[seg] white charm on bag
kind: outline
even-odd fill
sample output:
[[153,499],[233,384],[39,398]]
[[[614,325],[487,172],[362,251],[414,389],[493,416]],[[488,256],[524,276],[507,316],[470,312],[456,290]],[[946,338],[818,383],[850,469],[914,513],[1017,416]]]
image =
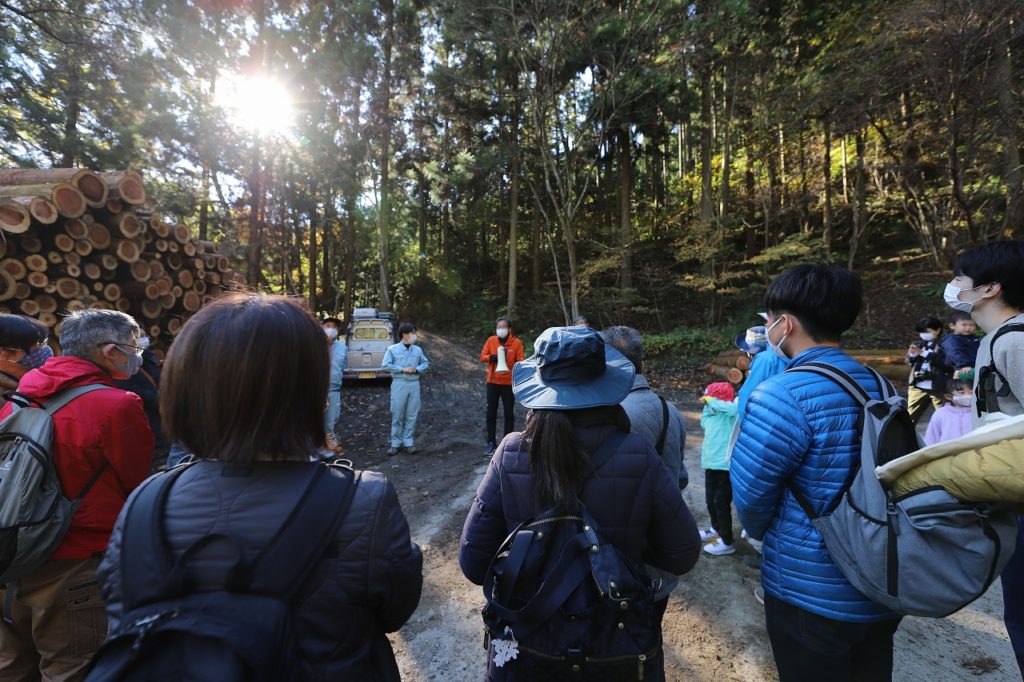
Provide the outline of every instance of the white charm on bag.
[[506,627],[504,633],[512,639],[507,640],[503,639],[492,639],[492,643],[494,647],[494,665],[499,668],[503,667],[505,663],[518,657],[518,643],[515,639],[514,635],[510,628]]

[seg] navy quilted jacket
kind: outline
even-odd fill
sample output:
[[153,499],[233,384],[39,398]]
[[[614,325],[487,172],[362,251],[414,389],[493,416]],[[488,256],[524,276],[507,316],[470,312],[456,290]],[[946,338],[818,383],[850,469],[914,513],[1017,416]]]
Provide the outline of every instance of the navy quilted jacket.
[[[787,488],[786,481],[790,478],[806,500],[821,514],[838,498],[859,457],[857,422],[862,408],[836,384],[828,379],[808,373],[790,372],[777,375],[760,384],[750,397],[730,465],[734,502],[745,529],[755,538],[764,538],[762,580],[765,591],[778,599],[821,616],[849,622],[872,622],[896,617],[891,612],[862,595],[845,578],[831,559],[820,535]],[[835,365],[858,381],[876,399],[881,394],[872,374],[837,348],[814,347],[793,358],[791,368],[811,361]]]
[[[678,575],[688,572],[697,561],[701,547],[695,521],[682,498],[676,481],[651,445],[641,436],[628,434],[616,451],[586,484],[580,497],[609,541],[626,555]],[[517,432],[506,437],[499,446],[480,485],[464,526],[459,557],[463,573],[474,583],[481,584],[494,553],[510,532],[523,522],[544,511],[534,495],[534,484],[525,445],[521,447],[521,434]],[[594,453],[616,426],[582,426],[575,429],[586,451]]]

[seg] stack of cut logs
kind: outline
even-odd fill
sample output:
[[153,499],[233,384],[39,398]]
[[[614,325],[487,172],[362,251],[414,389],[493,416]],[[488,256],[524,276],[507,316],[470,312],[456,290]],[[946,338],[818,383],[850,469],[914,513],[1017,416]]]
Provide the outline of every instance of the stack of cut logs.
[[132,314],[157,344],[164,345],[178,333],[184,320],[216,295],[243,282],[214,243],[193,238],[185,224],[167,222],[149,205],[142,176],[134,170],[100,173],[84,169],[0,169],[0,309],[36,317],[52,328],[59,324],[58,313],[89,308],[114,309]]
[[[903,351],[891,350],[846,350],[847,354],[860,363],[873,368],[891,380],[905,380],[909,372]],[[720,352],[714,360],[704,367],[709,374],[723,381],[727,381],[735,385],[741,384],[749,373],[751,361],[747,354],[737,349],[730,349]]]

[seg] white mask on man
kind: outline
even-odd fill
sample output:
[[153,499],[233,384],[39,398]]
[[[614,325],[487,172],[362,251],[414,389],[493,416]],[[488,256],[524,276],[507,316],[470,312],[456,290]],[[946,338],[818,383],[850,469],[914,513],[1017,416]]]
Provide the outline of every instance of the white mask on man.
[[339,330],[334,327],[325,327],[324,331],[328,339],[333,341],[337,339],[339,335]]
[[496,328],[496,335],[500,338],[504,339],[508,336],[509,332],[508,328]]

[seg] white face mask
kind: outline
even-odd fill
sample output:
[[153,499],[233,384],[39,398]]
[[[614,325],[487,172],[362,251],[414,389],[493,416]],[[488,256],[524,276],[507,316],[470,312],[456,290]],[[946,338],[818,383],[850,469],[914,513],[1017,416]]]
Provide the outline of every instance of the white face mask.
[[919,334],[920,338],[924,341],[933,341],[935,338],[935,334],[931,332],[924,332]]
[[962,289],[951,283],[947,283],[944,291],[943,298],[948,305],[955,310],[961,311],[970,314],[974,306],[980,299],[972,302],[966,302],[959,299],[960,294],[964,291],[972,291],[980,288],[986,285],[981,285],[968,289]]
[[416,343],[418,338],[417,334],[413,333],[409,335],[408,340],[409,338],[409,343],[412,344]]
[[500,338],[505,338],[508,336],[509,332],[510,331],[506,328],[497,328],[496,331],[496,335]]
[[325,327],[324,331],[328,339],[333,340],[337,339],[339,335],[339,329],[332,327]]
[[782,345],[788,337],[788,334],[784,335],[776,345],[771,340],[770,335],[770,331],[781,322],[783,318],[779,317],[773,324],[766,328],[765,334],[768,347],[780,358],[787,361],[790,359],[781,348]]
[[973,395],[954,394],[952,397],[953,404],[962,407],[970,407],[972,403]]

